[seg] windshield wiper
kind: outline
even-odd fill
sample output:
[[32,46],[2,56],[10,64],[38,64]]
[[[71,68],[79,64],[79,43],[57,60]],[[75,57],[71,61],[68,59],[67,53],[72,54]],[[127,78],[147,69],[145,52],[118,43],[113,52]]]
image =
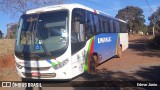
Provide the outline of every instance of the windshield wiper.
[[[29,50],[29,47],[27,46],[28,44],[28,40],[26,40],[26,46],[25,44],[22,51],[23,53],[28,50]],[[33,23],[31,22],[28,29],[26,29],[26,31],[30,31]],[[27,39],[27,33],[25,31],[25,36]],[[32,43],[32,38],[31,41]]]

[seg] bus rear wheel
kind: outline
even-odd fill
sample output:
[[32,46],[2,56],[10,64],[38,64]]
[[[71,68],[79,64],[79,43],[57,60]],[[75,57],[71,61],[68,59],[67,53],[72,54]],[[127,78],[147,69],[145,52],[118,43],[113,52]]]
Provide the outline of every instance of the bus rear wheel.
[[117,58],[121,58],[122,54],[122,47],[120,46],[117,50],[117,55],[116,56]]
[[92,55],[90,61],[90,65],[88,70],[88,74],[93,74],[95,70],[98,65],[98,56],[96,55]]

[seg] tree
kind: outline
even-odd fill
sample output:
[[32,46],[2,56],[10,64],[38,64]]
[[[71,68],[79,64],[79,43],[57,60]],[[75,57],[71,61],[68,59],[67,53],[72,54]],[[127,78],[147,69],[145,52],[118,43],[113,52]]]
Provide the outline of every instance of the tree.
[[61,4],[67,1],[68,0],[0,0],[0,10],[12,16],[13,18],[13,16],[21,14],[27,11],[27,10],[36,8],[44,6],[52,5],[57,4]]
[[4,34],[3,34],[1,30],[0,31],[0,40],[2,38]]
[[116,18],[119,18],[123,20],[128,22],[128,30],[132,30],[132,34],[134,32],[142,31],[142,29],[146,26],[144,25],[145,19],[144,20],[143,10],[141,8],[132,6],[128,6],[118,11],[118,15],[117,13]]
[[[28,10],[40,7],[52,5],[58,4],[62,4],[68,1],[66,0],[0,0],[0,11],[4,12],[11,16],[13,18],[20,15],[24,13]],[[13,30],[13,31],[10,35],[11,38],[14,38],[15,36],[15,30]]]
[[150,20],[150,26],[154,27],[153,26],[155,27],[155,31],[158,33],[160,33],[160,7],[158,7],[158,9],[154,12],[152,14],[148,19]]
[[19,24],[15,23],[9,23],[11,24],[7,24],[7,38],[10,39],[14,39],[16,37],[16,33],[17,25]]

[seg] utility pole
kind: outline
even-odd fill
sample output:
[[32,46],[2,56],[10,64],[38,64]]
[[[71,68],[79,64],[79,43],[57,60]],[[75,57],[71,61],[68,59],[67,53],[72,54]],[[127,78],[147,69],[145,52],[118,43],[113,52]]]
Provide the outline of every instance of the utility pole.
[[[150,15],[151,17],[151,13],[153,12],[153,10],[147,0],[145,0],[145,1],[149,8]],[[154,37],[155,35],[155,22],[156,21],[152,21],[153,25],[152,29],[153,35]],[[154,16],[153,20],[156,18]]]
[[154,24],[152,30],[153,32],[153,36],[155,36],[155,31]]

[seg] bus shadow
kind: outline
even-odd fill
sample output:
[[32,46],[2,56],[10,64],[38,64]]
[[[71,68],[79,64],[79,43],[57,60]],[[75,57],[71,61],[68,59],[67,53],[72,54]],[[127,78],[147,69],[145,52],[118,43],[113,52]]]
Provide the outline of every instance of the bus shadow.
[[[79,87],[75,87],[75,90],[109,90],[119,90],[123,89],[128,90],[151,90],[160,89],[159,87],[138,87],[136,86],[138,82],[141,82],[146,83],[151,82],[155,83],[160,81],[160,77],[159,79],[160,73],[160,66],[152,66],[148,67],[141,67],[140,70],[136,71],[133,72],[135,73],[127,73],[119,71],[115,72],[107,70],[107,69],[98,70],[93,74],[86,74],[86,73],[81,76],[87,81],[91,81],[89,83],[84,81],[83,84],[81,81]],[[91,85],[95,85],[95,86],[87,87],[87,83],[89,86]],[[108,83],[104,85],[99,85],[102,84],[103,84],[103,82]],[[77,86],[79,85],[74,85]],[[90,84],[91,83],[93,84]]]
[[[37,82],[44,83],[42,84],[46,87],[53,87],[51,88],[58,87],[71,87],[75,88],[72,90],[109,90],[122,90],[120,89],[129,90],[127,89],[136,90],[154,90],[158,88],[156,87],[136,87],[137,83],[136,85],[137,82],[142,82],[146,81],[146,83],[150,82],[155,82],[155,83],[160,81],[160,77],[159,79],[160,74],[159,69],[160,71],[160,66],[151,66],[149,67],[141,67],[140,70],[135,71],[131,73],[128,73],[120,71],[111,71],[107,69],[103,68],[104,69],[97,69],[94,74],[89,74],[85,73],[76,78],[74,79],[76,80],[66,81],[61,81],[43,80],[35,80],[32,82]],[[26,88],[26,90],[30,90],[33,88]],[[108,84],[104,84],[103,86],[103,82],[105,82]],[[39,90],[42,90],[42,88],[39,88]],[[78,78],[83,78],[83,80]],[[31,82],[33,81],[28,81]]]
[[160,73],[160,66],[151,66],[148,68],[141,67],[141,70],[138,71],[134,74],[137,75],[146,79],[150,81],[160,81],[160,77],[159,79]]
[[150,57],[158,57],[159,59],[160,55],[160,51],[154,48],[151,48],[149,44],[149,40],[134,40],[136,41],[131,41],[129,45],[129,49],[135,50],[136,51],[140,51],[136,54],[138,55]]

